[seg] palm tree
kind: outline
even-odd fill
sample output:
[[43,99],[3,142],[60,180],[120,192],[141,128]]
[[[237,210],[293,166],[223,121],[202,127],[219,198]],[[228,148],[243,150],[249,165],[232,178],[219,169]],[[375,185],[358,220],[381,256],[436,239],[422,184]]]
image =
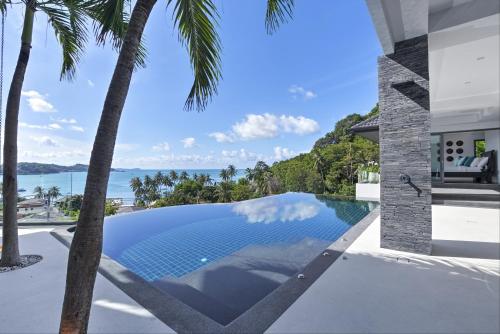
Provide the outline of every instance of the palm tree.
[[219,198],[220,201],[223,202],[230,202],[231,200],[231,183],[224,181],[225,182],[220,182],[216,190],[216,193]]
[[205,184],[208,185],[213,185],[213,180],[210,175],[210,174],[207,173],[205,176]]
[[246,168],[245,171],[245,176],[248,181],[252,181],[254,178],[255,174],[253,169],[251,168]]
[[144,190],[142,180],[138,177],[133,177],[130,181],[130,186],[135,195],[135,199],[136,205],[140,199],[141,202],[142,201],[143,201]]
[[230,180],[232,181],[232,179],[236,174],[236,169],[234,165],[230,164],[227,169],[227,172]]
[[179,178],[177,172],[175,170],[171,170],[169,173],[169,176],[171,180],[171,182],[172,180],[174,187],[177,182]]
[[9,5],[23,5],[25,10],[21,41],[20,51],[7,98],[5,121],[3,179],[3,245],[0,266],[11,266],[21,263],[18,242],[17,219],[17,138],[20,100],[26,71],[30,55],[34,20],[36,10],[46,14],[60,44],[62,48],[63,62],[60,77],[70,79],[74,76],[77,64],[86,40],[85,17],[89,1],[74,1],[60,0],[40,1],[30,0],[22,1],[0,0],[0,11],[3,16]]
[[143,183],[144,191],[144,198],[146,202],[148,205],[159,198],[160,194],[157,185],[156,180],[148,175],[145,175]]
[[61,196],[60,188],[56,186],[51,186],[53,187],[49,188],[46,195],[48,200],[48,205],[50,206],[52,199],[56,199],[60,196]]
[[168,175],[163,175],[162,181],[162,185],[163,185],[169,189],[171,190],[171,188],[172,188],[174,184],[171,179]]
[[189,179],[190,178],[188,173],[186,172],[188,171],[182,171],[180,174],[179,179],[180,181],[184,181]]
[[45,193],[44,189],[40,186],[36,186],[33,191],[34,195],[35,198],[39,199],[43,199],[45,197]]
[[219,174],[219,175],[223,182],[228,182],[230,177],[229,174],[229,173],[227,169],[222,169]]
[[158,190],[159,194],[163,193],[162,192],[163,180],[164,177],[160,170],[154,176],[153,178],[154,184]]
[[[82,205],[77,226],[69,252],[66,285],[60,325],[60,333],[86,333],[88,324],[94,285],[102,249],[104,209],[106,193],[120,118],[127,95],[134,68],[135,59],[140,51],[140,43],[145,26],[157,0],[137,0],[134,5],[121,49],[104,104],[91,155]],[[213,95],[217,94],[217,85],[221,76],[220,61],[220,44],[218,35],[215,29],[218,13],[212,0],[175,0],[174,11],[174,24],[178,27],[180,40],[186,43],[194,73],[194,82],[185,104],[185,108],[203,110]],[[286,15],[290,15],[294,0],[268,0],[268,8],[266,14],[266,26],[269,32],[274,31],[279,23],[286,20]],[[101,26],[101,36],[106,37],[116,18],[113,14],[124,15],[122,11],[130,1],[111,1],[104,1],[111,7],[104,18],[105,22]],[[167,6],[171,4],[174,0],[168,0]]]
[[315,169],[320,175],[322,180],[323,192],[324,194],[325,190],[325,181],[324,174],[325,162],[322,156],[318,150],[314,149],[313,149],[312,153],[313,161],[313,165]]
[[200,183],[203,187],[206,183],[206,175],[204,174],[200,174],[199,176],[196,174],[194,174],[193,178],[196,182]]
[[56,199],[61,195],[59,187],[55,186],[53,186],[47,191],[46,195],[48,207],[47,210],[47,220],[49,220],[50,216],[51,205],[52,199]]

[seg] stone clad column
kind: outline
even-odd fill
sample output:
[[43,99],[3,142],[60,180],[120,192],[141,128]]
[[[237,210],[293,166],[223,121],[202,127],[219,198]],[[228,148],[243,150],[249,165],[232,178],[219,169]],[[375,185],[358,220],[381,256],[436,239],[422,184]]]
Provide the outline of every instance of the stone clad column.
[[[394,53],[380,57],[378,62],[379,76],[379,106],[380,110],[379,123],[381,174],[381,247],[397,250],[426,254],[431,254],[432,231],[431,200],[431,167],[429,89],[428,58],[428,44],[427,35],[414,38],[396,43]],[[402,174],[409,174],[413,183],[422,190],[420,197],[415,189],[399,180]]]

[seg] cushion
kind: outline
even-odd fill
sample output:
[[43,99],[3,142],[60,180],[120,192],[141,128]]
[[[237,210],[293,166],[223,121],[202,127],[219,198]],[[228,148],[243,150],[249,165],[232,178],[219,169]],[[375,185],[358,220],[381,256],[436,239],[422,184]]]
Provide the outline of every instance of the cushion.
[[470,165],[469,161],[472,162],[472,161],[471,157],[465,157],[465,158],[461,163],[460,165],[462,166],[466,166],[466,167],[470,166],[469,163]]
[[471,165],[471,164],[475,158],[476,157],[467,157],[467,159],[464,164],[463,166],[470,167]]
[[461,164],[465,158],[466,157],[461,157],[457,159],[455,159],[454,166],[459,167],[457,166],[461,166]]
[[482,159],[481,157],[481,161],[478,163],[477,167],[482,168],[488,163],[489,158],[487,157],[483,157]]
[[483,158],[477,157],[475,158],[473,158],[475,159],[471,162],[470,167],[477,167],[479,163],[482,159]]

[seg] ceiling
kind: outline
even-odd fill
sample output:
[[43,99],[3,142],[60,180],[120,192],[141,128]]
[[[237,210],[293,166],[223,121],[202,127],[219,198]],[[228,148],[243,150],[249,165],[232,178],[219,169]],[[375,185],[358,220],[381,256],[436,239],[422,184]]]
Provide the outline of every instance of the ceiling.
[[[497,122],[500,126],[500,52],[500,14],[496,14],[429,34],[429,67],[431,114],[436,121],[444,121],[443,117],[448,123]],[[439,0],[431,3],[436,8],[444,8],[458,0]]]
[[465,3],[473,1],[474,0],[430,0],[429,3],[429,14],[431,14],[445,10],[461,5]]

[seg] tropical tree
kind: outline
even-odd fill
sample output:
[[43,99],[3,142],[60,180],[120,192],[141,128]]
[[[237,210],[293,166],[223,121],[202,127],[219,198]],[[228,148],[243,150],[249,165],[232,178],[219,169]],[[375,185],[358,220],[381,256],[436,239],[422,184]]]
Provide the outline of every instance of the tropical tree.
[[0,11],[3,16],[12,5],[24,6],[24,18],[20,50],[7,99],[5,119],[3,178],[3,245],[0,266],[12,266],[20,263],[17,226],[17,139],[19,108],[23,84],[32,46],[32,35],[35,16],[35,12],[38,11],[46,14],[60,44],[63,52],[63,62],[60,77],[71,79],[75,73],[75,66],[79,58],[86,40],[86,30],[84,24],[86,1],[80,2],[76,1],[54,0],[39,1],[31,0],[22,1],[0,0]]
[[153,178],[155,186],[157,187],[159,193],[161,194],[162,192],[163,181],[164,175],[160,172],[162,171],[158,171],[154,176]]
[[322,182],[321,181],[322,185],[323,192],[325,192],[325,187],[324,183],[325,179],[324,172],[325,166],[325,162],[321,154],[318,149],[313,149],[311,153],[313,160],[313,165],[316,171],[320,174]]
[[171,179],[168,175],[163,175],[162,179],[161,180],[161,184],[166,187],[171,191],[174,184]]
[[53,199],[57,199],[60,195],[61,196],[60,188],[56,186],[53,186],[48,189],[46,196],[48,200],[49,207]]
[[188,173],[186,172],[188,171],[182,171],[180,174],[179,179],[180,181],[184,181],[189,179],[190,178]]
[[224,182],[228,182],[230,178],[229,173],[230,172],[226,169],[222,169],[219,174],[219,176],[222,180]]
[[144,192],[142,180],[138,177],[133,177],[130,181],[130,186],[135,196],[135,200],[136,204],[139,204],[139,202],[143,202],[143,198]]
[[227,173],[229,177],[229,178],[232,182],[232,178],[236,176],[236,169],[234,165],[230,164],[227,169]]
[[179,178],[179,177],[176,171],[175,170],[171,170],[169,173],[169,176],[174,185],[176,184]]
[[[94,143],[88,170],[83,202],[77,226],[69,252],[66,285],[60,325],[60,333],[86,333],[88,324],[94,285],[102,249],[104,209],[106,193],[119,123],[129,88],[136,58],[140,50],[140,44],[143,32],[156,0],[137,0],[134,5],[115,69],[108,89]],[[194,73],[194,82],[185,104],[187,110],[197,109],[203,110],[213,95],[217,94],[217,86],[221,75],[219,38],[215,28],[217,24],[218,13],[212,0],[176,0],[173,9],[174,24],[178,27],[180,40],[186,44]],[[294,0],[269,0],[266,15],[266,25],[268,32],[272,32],[290,15]],[[103,23],[99,26],[100,36],[105,37],[116,22],[116,16],[123,17],[130,1],[124,0],[102,1],[108,10],[103,16]],[[171,4],[175,0],[168,0],[167,6]]]
[[39,199],[43,199],[45,196],[45,190],[40,186],[36,186],[33,191],[34,195],[35,198]]
[[248,181],[252,181],[254,178],[254,170],[251,168],[246,168],[245,171],[245,176]]
[[230,202],[231,200],[231,195],[232,185],[230,182],[224,181],[225,182],[220,182],[216,190],[216,194],[218,197],[220,202]]
[[213,185],[213,181],[214,181],[210,175],[211,174],[206,173],[208,174],[205,174],[205,184],[210,186]]

